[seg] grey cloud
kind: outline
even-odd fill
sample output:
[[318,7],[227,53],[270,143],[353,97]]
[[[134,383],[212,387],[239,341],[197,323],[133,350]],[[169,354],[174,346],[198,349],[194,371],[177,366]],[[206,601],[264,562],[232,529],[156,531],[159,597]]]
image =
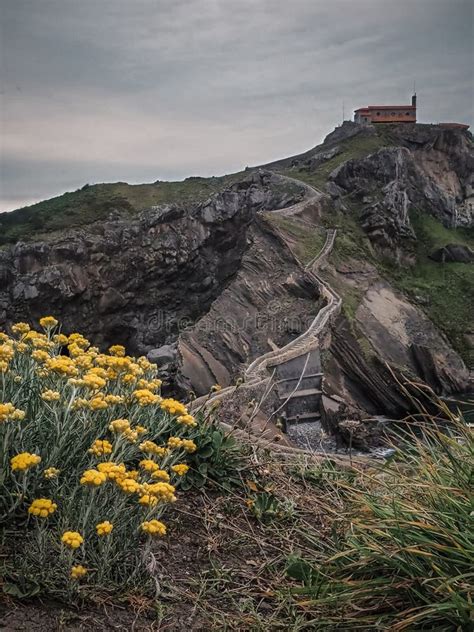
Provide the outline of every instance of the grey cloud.
[[416,78],[422,121],[457,120],[473,123],[472,30],[472,3],[468,0],[351,0],[239,0],[80,0],[0,0],[3,16],[1,40],[3,168],[1,209],[82,186],[85,181],[126,180],[135,181],[224,173],[302,151],[314,145],[340,121],[343,99],[348,117],[353,108],[376,101],[406,102]]

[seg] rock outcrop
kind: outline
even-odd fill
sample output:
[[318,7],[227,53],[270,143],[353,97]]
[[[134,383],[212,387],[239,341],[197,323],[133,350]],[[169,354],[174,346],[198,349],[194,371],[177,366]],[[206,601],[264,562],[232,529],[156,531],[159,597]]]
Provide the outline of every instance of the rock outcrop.
[[289,192],[270,187],[259,174],[252,174],[243,181],[194,208],[171,206],[148,209],[132,219],[121,218],[96,222],[84,228],[72,229],[43,241],[20,242],[0,252],[0,324],[5,327],[17,320],[36,320],[45,313],[54,313],[62,322],[65,329],[87,331],[96,344],[103,346],[114,343],[124,343],[131,352],[145,353],[166,343],[175,341],[179,333],[206,313],[240,268],[243,256],[248,247],[248,229],[259,209],[284,206],[300,199],[303,189],[294,188]]
[[434,126],[412,125],[393,126],[392,132],[398,140],[398,146],[384,147],[364,157],[347,160],[338,166],[329,176],[329,190],[335,199],[349,196],[360,204],[362,226],[373,243],[387,254],[401,254],[401,244],[406,250],[406,241],[415,238],[410,222],[409,211],[415,209],[430,214],[440,220],[446,227],[474,226],[474,198],[473,189],[474,167],[474,150],[469,134],[459,130],[447,130]]
[[441,248],[437,249],[430,254],[430,258],[437,262],[446,263],[452,262],[465,263],[469,263],[474,261],[474,251],[468,246],[460,244],[448,244]]

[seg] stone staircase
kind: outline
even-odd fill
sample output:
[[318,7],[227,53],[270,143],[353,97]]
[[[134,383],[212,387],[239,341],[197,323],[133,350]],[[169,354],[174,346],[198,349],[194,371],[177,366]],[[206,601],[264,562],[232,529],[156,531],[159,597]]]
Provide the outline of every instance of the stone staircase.
[[[243,382],[239,387],[239,391],[275,388],[280,404],[274,416],[280,416],[286,424],[289,435],[304,434],[309,427],[310,432],[321,431],[319,407],[322,391],[322,375],[319,342],[319,338],[340,309],[342,302],[337,293],[317,273],[319,267],[332,250],[336,236],[336,230],[328,229],[326,236],[326,241],[320,252],[305,268],[306,272],[312,276],[326,302],[325,306],[320,310],[307,330],[295,339],[280,349],[273,349],[257,358],[245,368]],[[192,412],[228,398],[232,398],[236,391],[236,386],[228,386],[217,393],[201,397],[191,403],[189,407]],[[310,198],[291,207],[274,212],[287,216],[295,215],[303,210],[305,205],[324,194],[310,186],[306,185]],[[283,175],[279,178],[291,179]],[[255,437],[258,443],[261,438]],[[297,448],[290,449],[298,452]]]
[[275,385],[281,407],[281,415],[287,428],[294,424],[314,422],[320,421],[319,406],[322,392],[321,388],[323,375],[321,369],[321,365],[319,349],[309,351],[306,355],[299,356],[287,362],[276,367]]

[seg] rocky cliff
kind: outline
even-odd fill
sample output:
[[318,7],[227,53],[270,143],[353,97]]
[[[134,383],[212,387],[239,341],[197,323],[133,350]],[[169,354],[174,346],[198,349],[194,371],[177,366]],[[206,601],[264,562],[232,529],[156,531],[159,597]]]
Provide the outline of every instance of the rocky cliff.
[[[66,201],[58,199],[34,207],[11,214],[6,223],[10,242],[0,250],[0,323],[5,327],[17,320],[35,320],[47,312],[59,317],[66,331],[83,330],[99,346],[122,342],[133,353],[147,353],[164,367],[169,388],[205,394],[214,383],[233,384],[251,361],[265,352],[281,348],[304,332],[325,303],[320,284],[304,268],[322,247],[326,229],[338,229],[334,247],[320,273],[342,299],[342,311],[320,337],[324,397],[343,403],[348,416],[402,415],[409,404],[397,391],[396,379],[406,376],[426,381],[443,394],[468,388],[467,363],[472,360],[473,263],[473,143],[469,132],[422,125],[361,126],[346,123],[328,136],[323,144],[301,155],[252,169],[219,182],[190,181],[172,203],[160,203],[161,182],[140,190],[120,184],[108,202],[106,185],[68,195]],[[87,195],[87,215],[80,213]]]

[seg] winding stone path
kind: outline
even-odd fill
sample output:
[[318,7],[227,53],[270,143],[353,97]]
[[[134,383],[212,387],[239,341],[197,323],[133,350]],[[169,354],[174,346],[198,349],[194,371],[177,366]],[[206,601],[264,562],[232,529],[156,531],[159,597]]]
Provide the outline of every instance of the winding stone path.
[[[336,314],[340,311],[342,303],[341,299],[331,286],[318,275],[318,269],[332,251],[336,237],[336,229],[328,229],[325,242],[319,254],[304,268],[314,281],[319,290],[320,296],[324,297],[326,304],[318,313],[306,331],[281,348],[267,352],[254,360],[245,370],[243,383],[238,386],[232,385],[212,394],[198,398],[189,404],[189,409],[194,413],[202,408],[231,397],[238,390],[260,387],[268,387],[273,380],[271,373],[275,374],[278,367],[300,358],[305,369],[312,353],[319,350],[320,337]],[[299,214],[325,194],[311,186],[298,180],[279,174],[272,174],[277,178],[302,185],[307,193],[306,199],[292,206],[272,212],[287,217]],[[304,370],[295,387],[289,394],[288,401],[293,398],[298,398],[304,403],[304,398],[316,395],[314,387],[308,389],[307,378],[313,375],[305,375]],[[280,452],[309,454],[307,450],[271,443],[266,439],[255,435],[251,438],[260,445],[270,446]],[[250,434],[221,421],[222,425],[237,435],[248,440]],[[323,374],[316,372],[320,382]]]

